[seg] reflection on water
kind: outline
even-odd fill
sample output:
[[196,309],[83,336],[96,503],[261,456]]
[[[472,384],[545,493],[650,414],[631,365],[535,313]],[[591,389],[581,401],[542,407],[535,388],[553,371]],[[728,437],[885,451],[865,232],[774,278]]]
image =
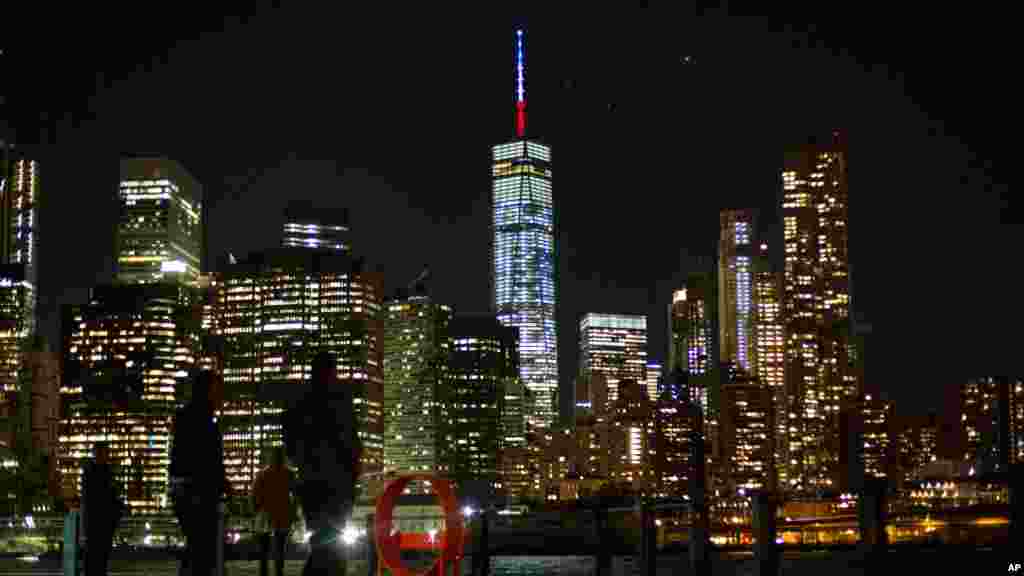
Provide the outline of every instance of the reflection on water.
[[538,576],[542,575],[573,576],[589,576],[594,574],[594,558],[576,556],[574,557],[497,557],[492,559],[492,569],[491,573],[495,576]]

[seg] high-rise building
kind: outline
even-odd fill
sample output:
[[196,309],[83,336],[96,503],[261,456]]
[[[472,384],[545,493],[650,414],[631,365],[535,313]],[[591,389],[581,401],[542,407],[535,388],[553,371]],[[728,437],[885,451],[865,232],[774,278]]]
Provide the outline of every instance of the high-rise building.
[[505,378],[504,396],[501,414],[501,444],[499,457],[500,475],[500,490],[513,498],[523,498],[529,493],[530,483],[526,422],[526,410],[530,406],[529,391],[523,384],[517,374],[515,378]]
[[754,325],[755,310],[754,299],[754,267],[756,254],[754,248],[755,229],[754,214],[752,210],[725,210],[720,213],[720,227],[718,271],[719,349],[721,362],[732,362],[748,373],[754,373],[756,351]]
[[698,422],[698,413],[689,401],[677,399],[665,394],[654,403],[655,435],[655,477],[660,497],[681,497],[689,494],[689,480],[692,474],[689,439],[690,433],[697,430]]
[[848,192],[846,147],[837,133],[833,145],[809,145],[787,151],[782,169],[784,246],[784,263],[782,305],[786,323],[786,394],[790,414],[790,467],[788,478],[791,489],[809,491],[831,487],[838,460],[839,409],[844,401],[855,398],[858,392],[847,378],[849,328]]
[[38,207],[40,199],[40,170],[39,163],[23,154],[15,151],[0,150],[0,156],[4,166],[0,171],[0,256],[3,264],[21,264],[25,267],[24,278],[35,290],[38,284],[38,246],[39,236]]
[[528,421],[532,426],[550,427],[557,419],[552,400],[559,384],[558,373],[556,310],[556,270],[555,219],[552,192],[551,148],[537,140],[526,138],[525,48],[522,30],[516,34],[516,140],[492,147],[492,305],[502,325],[519,328],[520,376],[534,398],[534,407],[528,412]]
[[120,475],[118,479],[128,496],[127,503],[132,514],[155,514],[167,511],[167,468],[172,419],[183,391],[187,386],[197,359],[198,335],[186,323],[191,295],[186,287],[168,283],[158,284],[101,286],[94,289],[88,303],[65,307],[62,321],[64,365],[61,388],[62,415],[58,443],[59,467],[65,489],[72,494],[80,494],[80,474],[84,459],[91,457],[94,442],[107,440],[111,445],[111,455]]
[[457,317],[449,323],[449,356],[445,405],[448,417],[445,433],[446,461],[451,477],[460,483],[475,480],[489,481],[496,489],[499,480],[499,458],[502,441],[502,432],[506,425],[502,418],[504,396],[510,380],[518,378],[516,329],[503,326],[492,317]]
[[772,268],[768,255],[768,246],[762,242],[759,255],[755,262],[754,289],[755,293],[754,338],[756,345],[756,365],[753,374],[772,391],[773,397],[775,431],[775,458],[777,479],[780,486],[787,486],[788,443],[788,413],[785,395],[785,358],[784,321],[781,308],[781,276]]
[[30,336],[35,333],[37,320],[38,240],[39,164],[0,141],[0,417],[13,417],[14,402],[18,389],[18,373],[24,359],[24,346]]
[[973,465],[980,472],[998,472],[1015,463],[1024,461],[1024,379],[1017,377],[989,377],[970,378],[960,386],[960,426],[958,431],[961,437],[959,444],[964,447],[962,458]]
[[443,473],[442,451],[444,410],[441,396],[446,386],[446,372],[448,349],[447,328],[453,311],[449,306],[436,303],[425,292],[414,295],[396,298],[385,305],[383,357],[385,428],[384,451],[384,470],[395,470],[405,473]]
[[222,412],[228,473],[236,490],[248,490],[265,449],[281,443],[281,416],[285,404],[302,395],[310,386],[312,360],[321,352],[331,353],[337,362],[338,385],[353,387],[355,415],[363,450],[363,471],[368,474],[380,471],[383,458],[382,277],[364,269],[360,261],[338,251],[280,248],[254,254],[225,268],[219,283],[215,316],[218,335],[222,341],[225,399]]
[[687,358],[684,368],[687,373],[691,397],[691,401],[698,405],[709,419],[713,417],[717,406],[715,397],[718,387],[716,370],[717,362],[717,303],[716,291],[717,283],[709,273],[698,271],[688,275],[685,293],[676,295],[683,297],[675,305],[685,319],[679,322],[680,327],[686,330],[685,340]]
[[689,372],[688,336],[689,332],[688,322],[689,316],[689,309],[687,303],[687,292],[685,287],[673,291],[672,300],[668,307],[667,336],[669,344],[667,367],[670,373],[678,370],[684,372]]
[[774,488],[774,408],[772,404],[772,391],[755,378],[739,373],[722,387],[722,410],[720,422],[721,446],[721,464],[728,486],[738,489]]
[[662,379],[662,370],[663,368],[662,363],[648,360],[646,367],[646,392],[650,400],[653,401],[657,399],[659,394],[660,383]]
[[349,233],[348,212],[344,211],[332,217],[310,206],[293,203],[286,208],[282,240],[282,246],[289,247],[308,248],[351,252]]
[[863,427],[863,450],[861,455],[865,477],[874,478],[886,478],[889,474],[889,470],[891,443],[890,427],[892,422],[892,404],[871,395],[864,395],[863,400],[860,404]]
[[591,378],[595,374],[603,374],[606,379],[609,403],[614,404],[618,396],[619,383],[626,380],[646,385],[647,326],[646,317],[641,315],[588,313],[584,315],[579,324],[580,352],[580,372]]
[[159,282],[164,279],[172,279],[187,284],[195,283],[202,271],[203,243],[203,195],[201,186],[180,164],[165,158],[127,158],[121,160],[119,194],[120,217],[117,228],[116,263],[116,274],[118,282],[131,284]]

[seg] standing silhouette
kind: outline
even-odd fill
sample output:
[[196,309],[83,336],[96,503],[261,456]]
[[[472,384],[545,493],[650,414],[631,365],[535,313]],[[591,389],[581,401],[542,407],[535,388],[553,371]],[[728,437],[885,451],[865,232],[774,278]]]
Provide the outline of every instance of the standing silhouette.
[[95,443],[94,448],[94,459],[86,464],[83,471],[83,494],[82,521],[86,537],[86,555],[85,560],[87,576],[101,576],[106,575],[113,542],[113,538],[123,512],[124,505],[121,499],[110,460],[109,447],[106,443]]
[[345,561],[338,537],[352,509],[355,498],[355,484],[360,472],[361,445],[357,433],[351,385],[338,383],[335,360],[330,354],[321,353],[313,361],[311,392],[285,414],[283,425],[284,440],[289,458],[297,466],[299,474],[299,493],[307,527],[312,533],[310,540],[310,554],[303,571],[303,575],[345,573]]
[[291,497],[294,485],[293,476],[287,465],[283,446],[277,446],[272,449],[271,464],[258,474],[253,488],[253,499],[260,526],[260,576],[268,576],[268,557],[273,543],[276,576],[283,576],[285,548],[291,522]]
[[169,474],[171,479],[174,510],[187,542],[188,551],[185,560],[193,576],[209,576],[216,567],[217,539],[224,536],[217,533],[218,519],[218,503],[228,490],[224,467],[222,437],[214,415],[216,404],[213,387],[213,375],[208,371],[201,371],[194,381],[192,400],[175,415]]

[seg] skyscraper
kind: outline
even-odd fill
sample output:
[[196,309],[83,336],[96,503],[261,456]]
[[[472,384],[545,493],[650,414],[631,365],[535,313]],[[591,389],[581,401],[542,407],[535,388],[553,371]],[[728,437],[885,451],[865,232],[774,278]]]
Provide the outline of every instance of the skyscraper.
[[720,460],[728,485],[736,489],[774,488],[774,413],[771,390],[759,382],[757,378],[742,373],[738,373],[722,385],[721,436],[721,446],[722,454]]
[[180,164],[165,158],[127,158],[121,160],[118,198],[120,209],[120,216],[117,228],[116,267],[117,280],[122,283],[148,283],[169,279],[193,285],[201,273],[203,249],[203,193],[200,185]]
[[725,210],[720,215],[719,261],[718,272],[718,297],[720,344],[720,361],[733,363],[752,375],[755,368],[754,315],[753,263],[755,254],[753,249],[754,227],[754,213],[749,210]]
[[501,453],[502,433],[506,429],[501,417],[505,393],[509,386],[509,381],[518,377],[515,330],[501,325],[492,316],[454,318],[449,325],[449,343],[448,374],[445,400],[448,418],[445,439],[447,461],[451,476],[459,482],[474,480],[488,481],[495,487],[499,480],[499,457]]
[[847,379],[849,326],[848,195],[846,147],[836,132],[832,145],[808,145],[786,151],[782,173],[784,242],[783,310],[786,320],[786,396],[795,419],[789,423],[792,431],[790,441],[790,487],[797,490],[813,490],[832,486],[838,461],[837,446],[839,408],[844,399],[855,399],[857,392]]
[[762,242],[759,255],[755,261],[754,286],[755,295],[754,334],[756,345],[756,366],[754,372],[760,382],[772,391],[776,442],[775,447],[776,474],[780,486],[786,486],[786,477],[788,446],[786,440],[788,436],[788,408],[785,398],[784,322],[780,305],[781,287],[781,278],[773,268],[768,256],[768,245]]
[[264,449],[281,444],[281,415],[284,406],[309,390],[312,361],[319,352],[331,353],[337,362],[338,386],[352,386],[359,435],[363,443],[363,471],[369,473],[380,471],[383,457],[383,431],[382,277],[363,269],[361,262],[337,251],[290,248],[278,248],[251,255],[227,267],[217,285],[216,328],[223,341],[224,358],[223,375],[226,392],[223,413],[226,459],[229,477],[238,491],[250,485]]
[[502,324],[519,330],[520,376],[532,395],[535,406],[527,412],[530,425],[547,427],[556,421],[553,399],[559,383],[556,332],[556,268],[554,214],[552,195],[551,148],[536,140],[526,138],[525,48],[523,30],[516,32],[515,94],[517,139],[492,147],[492,301],[495,313]]
[[704,411],[705,415],[709,415],[712,391],[718,387],[714,382],[716,361],[716,339],[717,311],[716,284],[711,275],[702,270],[688,275],[685,289],[674,291],[672,310],[672,335],[674,358],[685,352],[684,358],[672,360],[687,376],[690,400]]
[[425,292],[407,297],[399,297],[385,305],[383,359],[385,426],[384,457],[385,470],[395,470],[408,473],[432,473],[443,470],[442,453],[444,411],[441,395],[447,385],[446,374],[448,348],[447,331],[452,312],[450,307],[436,303]]
[[639,315],[587,313],[581,320],[579,327],[580,349],[580,372],[590,378],[599,373],[606,377],[609,405],[614,405],[618,397],[620,384],[628,380],[645,390],[646,387],[647,324],[645,316]]
[[[36,332],[37,319],[38,269],[38,234],[39,164],[3,141],[4,134],[0,133],[0,418],[13,426],[19,413],[18,400],[31,398],[31,394],[19,394],[19,383],[30,386],[22,376],[30,337]],[[12,444],[14,440],[13,427],[9,425],[0,438],[0,443]]]
[[0,142],[0,264],[21,269],[18,285],[25,291],[22,325],[26,335],[34,331],[36,323],[36,306],[38,283],[38,206],[40,191],[40,168],[38,162]]
[[669,374],[677,371],[688,372],[689,367],[688,357],[688,312],[686,287],[673,291],[671,302],[668,306],[667,334],[669,345],[667,366]]

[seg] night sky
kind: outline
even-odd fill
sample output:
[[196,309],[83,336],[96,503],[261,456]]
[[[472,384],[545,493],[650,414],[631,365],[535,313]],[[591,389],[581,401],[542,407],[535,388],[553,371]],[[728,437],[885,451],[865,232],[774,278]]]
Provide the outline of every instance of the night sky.
[[552,144],[559,247],[559,342],[563,390],[575,372],[578,315],[590,311],[648,313],[652,358],[665,359],[665,304],[698,258],[715,254],[720,208],[757,207],[772,251],[780,250],[778,174],[784,146],[839,128],[847,129],[850,148],[851,248],[857,313],[873,325],[869,374],[907,413],[937,407],[940,388],[973,373],[1024,373],[1017,348],[1021,320],[1018,279],[1021,218],[1005,184],[1012,86],[1009,36],[990,28],[974,39],[959,30],[909,31],[875,24],[871,31],[800,27],[631,13],[562,21],[497,19],[480,21],[403,14],[400,22],[345,14],[264,12],[249,18],[128,14],[123,25],[102,14],[71,15],[74,28],[46,30],[47,39],[18,34],[4,37],[6,112],[22,143],[42,142],[44,208],[41,215],[41,308],[50,338],[57,337],[58,305],[84,300],[91,285],[111,278],[118,154],[152,153],[177,159],[204,184],[209,206],[209,261],[228,250],[239,255],[279,244],[283,208],[291,199],[310,201],[326,212],[350,207],[355,251],[385,275],[388,292],[405,285],[430,264],[435,298],[469,314],[489,308],[489,146],[513,138],[513,29],[518,22],[527,25],[528,134]]

